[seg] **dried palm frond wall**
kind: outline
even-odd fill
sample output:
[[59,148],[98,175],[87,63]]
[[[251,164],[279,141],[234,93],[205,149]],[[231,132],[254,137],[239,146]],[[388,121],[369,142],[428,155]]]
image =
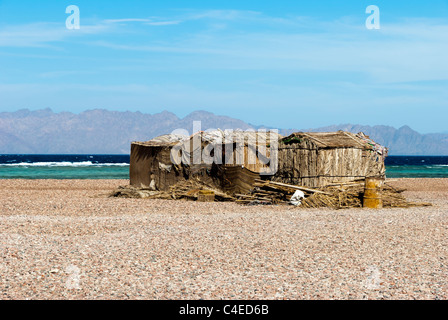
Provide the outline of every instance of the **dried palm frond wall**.
[[297,133],[283,139],[279,144],[278,157],[279,168],[277,172],[272,179],[274,181],[304,186],[315,187],[320,187],[335,182],[346,182],[373,176],[385,177],[384,153],[382,154],[377,151],[370,145],[356,135],[345,132],[339,132],[335,133]]

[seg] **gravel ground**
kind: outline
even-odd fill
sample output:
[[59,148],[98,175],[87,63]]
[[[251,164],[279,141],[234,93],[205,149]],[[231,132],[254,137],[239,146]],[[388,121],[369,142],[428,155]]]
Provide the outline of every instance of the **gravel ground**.
[[101,196],[118,186],[127,184],[127,180],[0,180],[0,298],[7,299],[448,299],[448,179],[400,179],[395,185],[409,188],[406,194],[410,199],[434,202],[434,207],[372,210],[364,209],[335,210],[323,209],[303,209],[286,206],[244,206],[231,203],[201,203],[181,201],[108,198]]

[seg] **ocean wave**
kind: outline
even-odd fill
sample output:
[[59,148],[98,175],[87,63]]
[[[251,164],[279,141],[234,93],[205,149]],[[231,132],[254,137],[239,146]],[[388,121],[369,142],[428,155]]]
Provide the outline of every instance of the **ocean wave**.
[[437,170],[446,169],[448,166],[448,165],[430,165],[422,167],[425,169],[439,169]]
[[87,167],[94,166],[92,167],[115,166],[129,166],[129,163],[92,163],[91,161],[73,162],[67,162],[61,161],[63,162],[35,162],[31,163],[27,162],[15,163],[10,163],[0,164],[0,166],[17,167]]

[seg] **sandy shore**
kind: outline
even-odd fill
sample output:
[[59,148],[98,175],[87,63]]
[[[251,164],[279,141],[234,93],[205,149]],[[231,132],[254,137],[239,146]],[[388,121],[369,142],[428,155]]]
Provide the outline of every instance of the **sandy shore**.
[[433,207],[373,210],[361,209],[338,210],[318,209],[307,210],[288,206],[244,206],[231,203],[201,203],[181,201],[128,199],[97,197],[121,185],[128,184],[126,180],[0,180],[0,299],[448,299],[448,179],[400,179],[395,185],[407,188],[406,194],[409,199],[433,202]]

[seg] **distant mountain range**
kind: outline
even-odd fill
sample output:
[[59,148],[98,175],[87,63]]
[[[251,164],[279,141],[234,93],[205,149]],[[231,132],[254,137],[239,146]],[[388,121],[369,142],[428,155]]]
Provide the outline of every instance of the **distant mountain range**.
[[337,125],[302,131],[308,131],[327,132],[342,130],[352,132],[354,133],[363,132],[376,142],[389,148],[389,155],[448,155],[448,134],[437,133],[431,134],[421,134],[407,126],[400,127],[399,129],[389,126],[378,125],[374,126],[369,126],[347,124],[343,125]]
[[[146,114],[138,112],[120,112],[95,109],[76,114],[68,112],[55,113],[49,109],[33,111],[25,109],[14,112],[6,112],[0,113],[0,153],[60,154],[129,154],[131,141],[146,141],[161,134],[170,133],[176,129],[182,128],[192,133],[193,121],[201,121],[202,130],[210,128],[241,129],[246,130],[251,128],[256,129],[262,127],[249,124],[237,119],[225,116],[220,116],[204,111],[196,111],[181,119],[174,114],[166,111],[155,114]],[[388,126],[367,126],[348,124],[311,129],[280,129],[281,134],[286,135],[295,131],[314,131],[319,132],[344,130],[356,133],[363,132],[379,143],[388,147],[391,155],[448,155],[448,133],[432,134],[420,134],[406,125],[398,129]]]

